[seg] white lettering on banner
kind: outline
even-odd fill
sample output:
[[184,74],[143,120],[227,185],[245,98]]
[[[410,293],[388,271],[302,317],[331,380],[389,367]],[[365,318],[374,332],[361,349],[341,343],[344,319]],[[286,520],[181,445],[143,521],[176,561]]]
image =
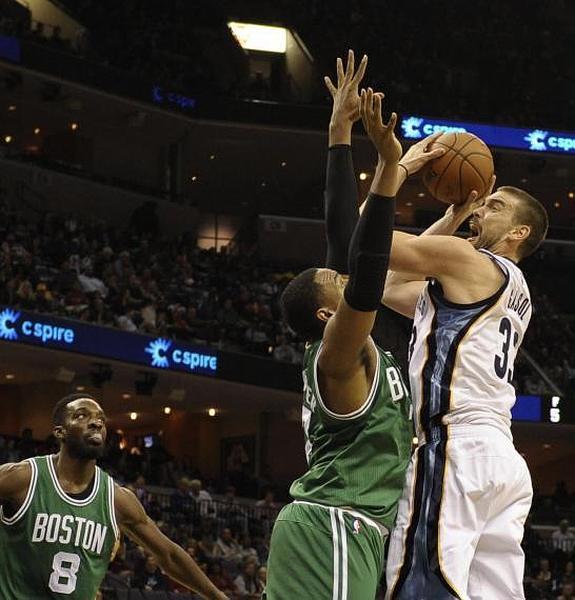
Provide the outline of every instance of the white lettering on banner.
[[575,138],[559,137],[551,136],[548,140],[548,145],[553,148],[558,148],[566,152],[571,152],[569,151],[575,150]]
[[467,132],[466,128],[459,126],[451,126],[435,124],[430,123],[426,123],[423,127],[423,131],[425,135],[429,135],[440,132],[447,133],[455,132],[455,133],[459,132],[460,133]]

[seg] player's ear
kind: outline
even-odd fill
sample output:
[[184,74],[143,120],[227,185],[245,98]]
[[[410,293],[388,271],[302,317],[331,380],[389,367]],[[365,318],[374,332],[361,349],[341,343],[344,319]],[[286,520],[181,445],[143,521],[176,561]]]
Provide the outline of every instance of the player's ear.
[[509,234],[513,240],[522,241],[526,240],[529,236],[531,232],[531,227],[528,225],[518,225],[513,228]]
[[320,307],[316,312],[316,317],[322,321],[327,322],[331,316],[332,317],[335,313],[335,311],[329,308],[325,307]]
[[53,433],[56,438],[56,439],[61,440],[64,438],[64,427],[61,425],[55,425],[53,429]]

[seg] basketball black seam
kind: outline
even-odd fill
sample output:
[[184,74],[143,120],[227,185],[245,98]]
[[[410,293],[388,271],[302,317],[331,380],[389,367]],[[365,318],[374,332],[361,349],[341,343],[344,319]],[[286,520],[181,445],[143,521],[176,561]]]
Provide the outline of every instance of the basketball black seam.
[[[443,170],[439,178],[436,183],[434,191],[435,192],[434,197],[438,192],[438,190],[440,182],[443,176],[450,166],[453,161],[456,157],[458,153],[457,151],[454,151],[455,154]],[[457,141],[457,133],[455,132],[453,133],[454,137],[454,145]],[[447,148],[452,149],[452,147],[448,146],[445,144],[440,144]],[[471,141],[470,139],[468,143]],[[463,146],[467,145],[467,143]]]
[[467,162],[465,158],[460,161],[458,180],[459,192],[458,203],[464,202],[463,196],[462,175],[462,169],[465,162]]
[[[475,165],[468,160],[465,161],[476,171],[476,172],[482,181],[484,185],[485,189],[487,189],[488,183],[489,182],[486,182],[482,176],[481,172],[475,166]],[[492,156],[488,155],[479,152],[476,152],[468,154],[466,158],[477,155],[482,157],[489,158],[492,160]]]
[[[458,150],[454,149],[453,146],[449,146],[438,141],[435,143],[444,147],[451,151],[455,154],[443,170],[442,173],[436,183],[434,191],[435,192],[434,196],[437,194],[440,182],[443,176],[457,155],[461,156],[462,160],[460,167],[459,178],[461,187],[461,170],[463,162],[468,162],[466,158],[475,154],[478,154],[482,156],[487,156],[481,153],[477,152],[465,155],[460,152],[469,144],[477,138],[473,137]],[[479,175],[485,187],[486,187],[486,183],[481,175],[473,165],[471,165]],[[457,141],[457,133],[453,131],[454,139],[454,145]],[[462,195],[461,188],[460,190],[460,199]]]

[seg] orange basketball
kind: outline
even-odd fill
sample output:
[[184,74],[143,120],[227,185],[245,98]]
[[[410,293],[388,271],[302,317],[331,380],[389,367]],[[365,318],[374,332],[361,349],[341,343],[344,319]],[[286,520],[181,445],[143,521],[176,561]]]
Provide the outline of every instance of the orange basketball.
[[424,169],[422,175],[424,184],[433,197],[448,204],[460,204],[465,202],[471,192],[475,189],[481,197],[487,190],[494,172],[493,158],[490,149],[481,139],[471,133],[463,132],[449,132],[443,134],[432,144],[431,148],[442,147],[446,148],[445,154],[429,163]]

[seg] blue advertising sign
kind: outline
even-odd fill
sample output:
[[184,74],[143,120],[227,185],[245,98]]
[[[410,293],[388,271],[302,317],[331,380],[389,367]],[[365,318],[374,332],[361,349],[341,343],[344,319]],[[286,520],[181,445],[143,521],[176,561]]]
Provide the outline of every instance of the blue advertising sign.
[[542,153],[575,154],[575,132],[563,132],[540,129],[519,128],[436,119],[417,116],[404,116],[400,121],[400,127],[403,140],[418,140],[437,132],[467,132],[475,134],[490,146]]
[[54,349],[80,353],[152,367],[205,375],[216,375],[218,371],[218,353],[207,348],[194,346],[165,338],[156,338],[88,324],[81,322],[19,310],[8,307],[0,307],[0,340],[34,345]]
[[183,110],[192,110],[196,108],[196,99],[170,90],[165,90],[158,85],[152,86],[152,99],[155,104],[165,104],[175,106]]
[[20,43],[18,39],[14,37],[9,37],[0,35],[0,58],[6,59],[16,63],[19,63],[21,60],[21,48]]
[[540,422],[542,419],[542,400],[541,396],[533,395],[517,395],[516,402],[511,411],[513,421],[523,421]]

